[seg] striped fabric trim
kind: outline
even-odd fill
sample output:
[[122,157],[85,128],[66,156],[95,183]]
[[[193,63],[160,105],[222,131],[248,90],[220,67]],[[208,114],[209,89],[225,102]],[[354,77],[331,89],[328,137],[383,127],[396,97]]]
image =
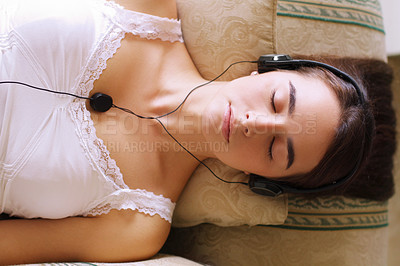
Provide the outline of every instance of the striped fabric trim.
[[337,23],[358,25],[376,30],[384,33],[384,26],[379,1],[373,0],[366,0],[362,1],[352,0],[310,0],[306,1],[290,0],[278,0],[277,7],[277,15],[317,20]]
[[297,196],[291,196],[289,199],[289,209],[288,216],[283,225],[270,225],[268,226],[280,228],[302,230],[325,231],[364,229],[379,228],[388,226],[388,206],[387,202],[379,202],[360,199],[350,199],[342,197],[336,197],[311,199],[307,199]]

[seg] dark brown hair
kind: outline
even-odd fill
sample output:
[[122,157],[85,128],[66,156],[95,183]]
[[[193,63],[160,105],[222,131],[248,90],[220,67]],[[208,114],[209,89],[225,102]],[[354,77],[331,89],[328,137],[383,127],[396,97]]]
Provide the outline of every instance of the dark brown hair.
[[339,101],[341,109],[340,121],[333,141],[320,162],[310,173],[279,178],[279,181],[301,188],[313,188],[332,183],[345,176],[354,168],[358,160],[362,162],[353,178],[343,186],[317,194],[311,196],[326,195],[340,195],[365,198],[376,200],[386,200],[394,194],[393,169],[393,156],[396,147],[395,128],[396,120],[394,111],[391,105],[392,95],[390,86],[393,76],[391,69],[387,64],[381,61],[368,59],[330,58],[331,59],[311,58],[314,60],[330,64],[350,74],[357,82],[365,94],[366,104],[360,105],[358,96],[353,86],[324,69],[304,67],[299,69],[299,73],[307,76],[316,77],[324,81],[335,93]]

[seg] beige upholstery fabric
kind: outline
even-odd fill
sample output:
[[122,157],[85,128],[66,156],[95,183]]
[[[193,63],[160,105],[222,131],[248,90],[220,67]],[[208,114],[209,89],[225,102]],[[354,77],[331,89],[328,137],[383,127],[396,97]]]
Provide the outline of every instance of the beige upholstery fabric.
[[334,55],[346,57],[372,58],[386,61],[385,40],[385,35],[378,31],[363,27],[358,26],[313,20],[300,19],[291,17],[278,16],[277,23],[277,40],[276,48],[278,53],[282,53],[302,55]]
[[288,216],[284,224],[276,227],[291,229],[304,230],[313,230],[330,231],[335,230],[372,229],[386,227],[388,226],[388,202],[380,202],[363,199],[349,198],[341,196],[321,197],[309,199],[299,195],[290,195],[288,201]]
[[[261,0],[248,2],[239,0],[231,1],[223,1],[213,0],[204,2],[195,0],[178,0],[178,10],[182,25],[183,35],[190,54],[200,72],[205,78],[212,79],[222,72],[228,65],[234,62],[244,60],[256,60],[260,54],[274,53],[274,40],[275,36],[273,24],[276,18],[276,2],[271,0]],[[173,219],[173,226],[178,227],[192,226],[202,223],[212,223],[222,226],[269,224],[282,224],[287,217],[287,197],[283,196],[275,199],[263,197],[250,192],[248,188],[242,185],[234,184],[226,184],[218,180],[204,167],[200,166],[193,175],[176,206]],[[231,181],[247,181],[247,176],[222,164],[217,160],[207,160],[207,165],[221,177]],[[234,67],[223,76],[221,80],[230,80],[236,77],[247,75],[257,68],[256,64],[243,64]]]
[[387,243],[388,229],[372,230],[314,231],[286,230],[275,228],[258,226],[254,227],[243,226],[226,228],[208,224],[204,224],[196,227],[175,229],[171,238],[176,245],[175,249],[177,253],[190,259],[210,265],[283,265],[287,266],[332,265],[342,266],[387,265]]
[[[204,167],[200,167],[193,175],[189,183],[186,187],[176,207],[173,218],[173,227],[187,227],[197,225],[201,223],[211,223],[222,226],[252,225],[263,224],[282,224],[285,220],[287,216],[287,197],[283,196],[278,198],[268,198],[257,195],[249,190],[248,187],[240,184],[227,184],[218,180]],[[247,182],[248,177],[241,172],[228,167],[216,160],[206,160],[207,165],[213,169],[218,176],[231,181],[243,181]]]
[[182,256],[203,263],[214,265],[336,265],[387,265],[388,239],[388,222],[387,203],[381,203],[367,200],[336,197],[305,199],[299,196],[289,196],[289,213],[284,225],[270,226],[254,226],[220,227],[209,224],[203,224],[195,227],[185,228],[173,228],[167,243],[165,252]]
[[[290,0],[268,1],[232,0],[228,1],[214,0],[201,1],[193,0],[178,0],[179,15],[182,19],[183,31],[187,46],[196,65],[205,78],[212,78],[232,62],[245,59],[255,60],[260,54],[275,53],[284,53],[299,55],[327,55],[348,56],[386,60],[379,3],[375,0],[314,0],[300,1]],[[282,226],[248,226],[222,227],[211,224],[203,224],[188,228],[174,228],[165,247],[166,252],[183,256],[209,265],[383,265],[387,265],[388,239],[387,220],[388,216],[386,203],[357,200],[345,200],[338,197],[312,201],[291,197],[288,201],[288,217]],[[192,203],[197,208],[215,207],[221,205],[230,207],[229,203],[222,204],[213,198],[218,193],[209,186],[200,186],[197,193],[211,189],[213,195],[209,205],[206,200],[210,198],[206,194],[201,198],[198,193],[192,201],[198,199],[204,201],[188,203],[185,209],[189,210]],[[251,66],[244,65],[236,68],[223,78],[227,80],[250,72]],[[220,217],[209,216],[208,222],[219,222],[229,217],[225,214]],[[189,182],[188,189],[195,190],[197,178]],[[243,219],[243,214],[232,212],[239,219]],[[240,17],[249,13],[253,15],[247,19]],[[220,197],[227,198],[223,193]],[[177,206],[177,213],[181,212]],[[217,209],[213,209],[214,216]]]
[[[242,60],[256,60],[261,54],[274,53],[275,37],[274,27],[270,27],[275,23],[276,13],[276,1],[270,0],[254,0],[250,1],[236,0],[223,1],[217,0],[200,1],[196,0],[178,0],[178,8],[179,16],[182,21],[182,27],[184,39],[191,56],[201,74],[207,79],[211,79],[220,73],[231,63]],[[251,69],[255,70],[257,65],[251,64],[246,64],[235,67],[223,76],[221,80],[230,80],[236,77],[249,74]]]
[[373,0],[353,1],[355,0],[307,0],[303,1],[283,0],[277,1],[277,15],[276,30],[277,34],[276,43],[276,48],[278,53],[283,53],[303,55],[331,55],[378,59],[386,61],[385,40],[383,25],[383,20],[379,1]]

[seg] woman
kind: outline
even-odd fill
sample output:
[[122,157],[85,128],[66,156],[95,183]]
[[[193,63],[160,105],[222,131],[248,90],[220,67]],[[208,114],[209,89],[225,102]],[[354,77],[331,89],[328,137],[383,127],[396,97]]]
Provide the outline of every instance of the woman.
[[[181,149],[156,120],[140,120],[116,108],[104,113],[97,113],[82,99],[42,92],[12,84],[1,89],[1,193],[1,212],[25,218],[43,218],[32,220],[24,219],[0,221],[0,264],[59,261],[130,261],[148,258],[158,252],[168,235],[174,204],[198,162]],[[85,97],[100,92],[112,95],[115,105],[130,109],[144,116],[159,116],[169,112],[179,105],[191,89],[205,82],[193,64],[182,40],[174,1],[129,1],[121,0],[116,3],[103,1],[69,1],[63,4],[53,1],[9,1],[1,3],[1,50],[1,80],[16,80],[62,92],[69,92]],[[332,83],[338,83],[337,78],[322,70],[318,70],[319,75],[282,71],[251,75],[231,82],[214,82],[194,91],[183,105],[173,114],[160,118],[161,122],[172,135],[200,160],[213,157],[245,172],[276,178],[302,175],[310,172],[319,164],[333,143],[343,113],[342,106]],[[351,89],[344,94],[355,92]]]

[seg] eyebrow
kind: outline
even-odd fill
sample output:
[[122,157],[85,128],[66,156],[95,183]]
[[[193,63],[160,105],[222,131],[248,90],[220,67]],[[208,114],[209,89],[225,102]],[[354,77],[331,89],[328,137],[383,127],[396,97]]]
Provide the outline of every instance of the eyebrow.
[[289,114],[291,115],[294,111],[296,103],[296,89],[294,85],[293,85],[291,81],[289,81]]
[[294,153],[293,144],[293,140],[290,138],[288,138],[287,141],[287,151],[288,149],[287,165],[286,170],[289,169],[292,165],[294,161],[295,154]]
[[[289,81],[289,111],[288,109],[289,115],[292,115],[294,111],[296,103],[296,89],[294,85],[293,85],[291,81]],[[288,153],[287,160],[287,165],[286,170],[290,168],[292,165],[294,161],[295,155],[294,153],[293,142],[292,138],[288,138],[287,141],[287,149]]]

